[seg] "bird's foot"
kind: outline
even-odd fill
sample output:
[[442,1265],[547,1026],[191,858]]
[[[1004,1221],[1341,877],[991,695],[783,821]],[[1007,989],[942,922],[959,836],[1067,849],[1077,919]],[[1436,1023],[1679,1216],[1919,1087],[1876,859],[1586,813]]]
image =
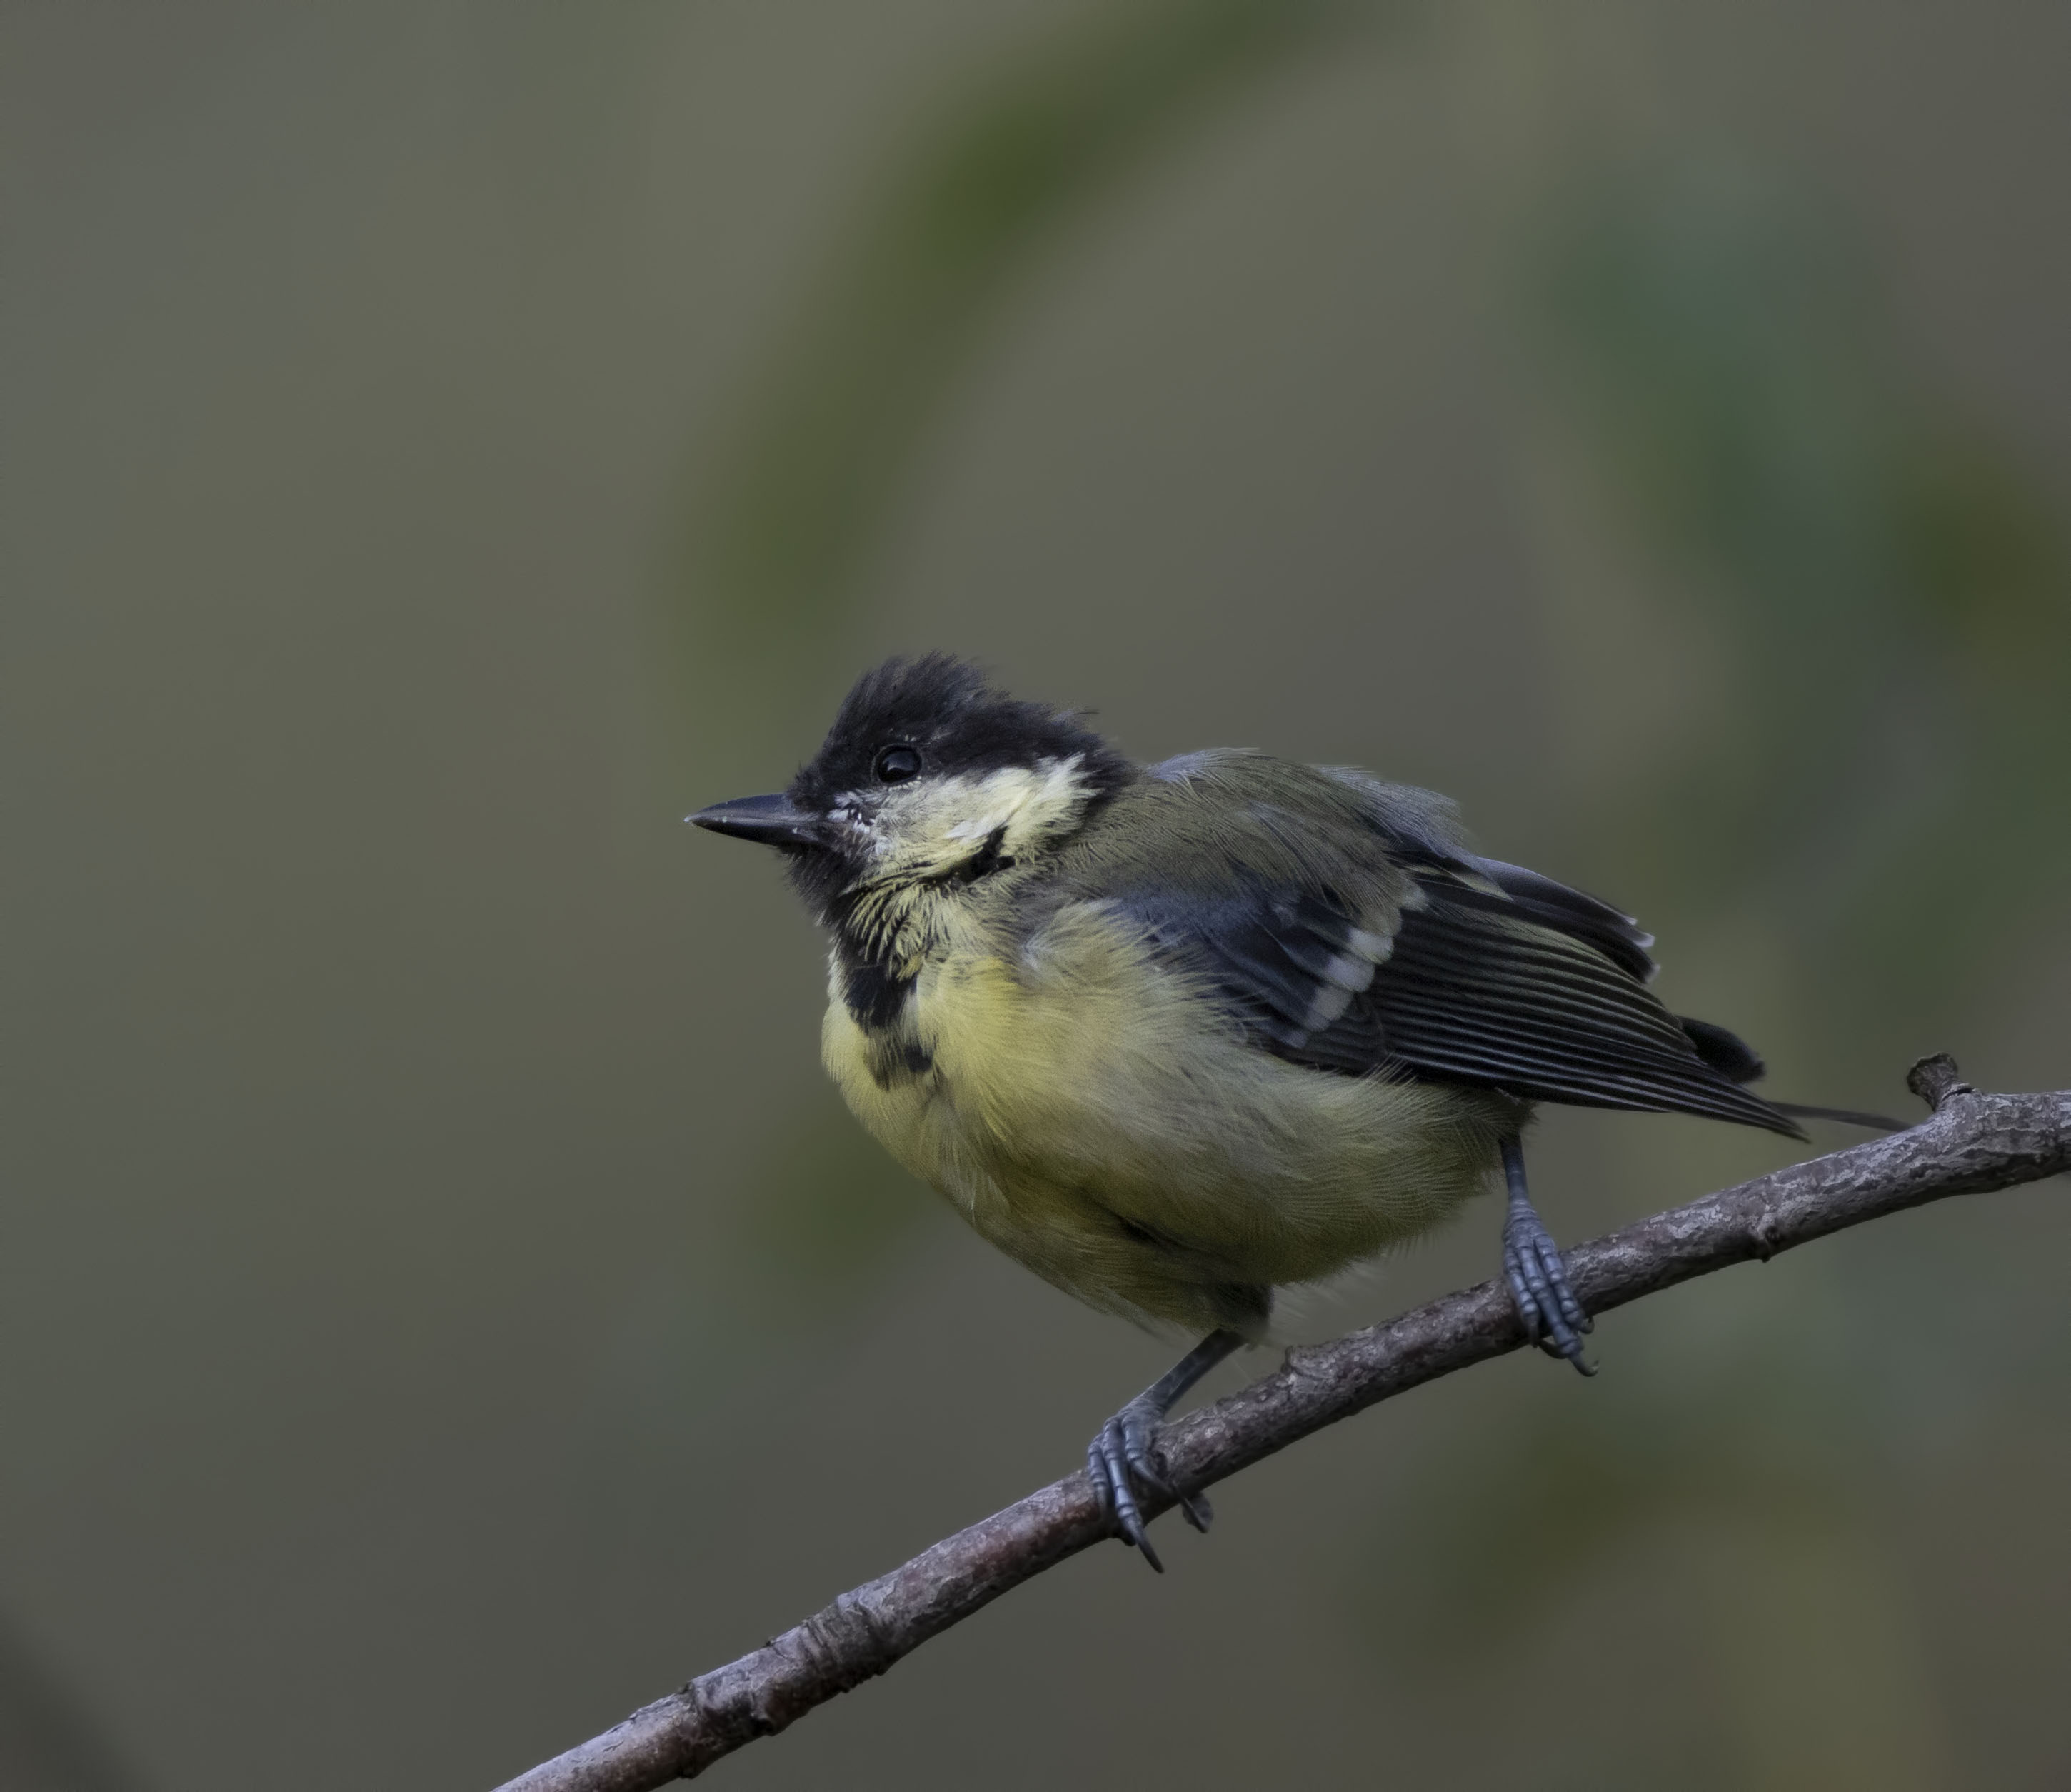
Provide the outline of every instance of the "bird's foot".
[[1174,1503],[1197,1531],[1207,1532],[1213,1515],[1205,1495],[1182,1494],[1168,1480],[1164,1458],[1156,1447],[1156,1433],[1165,1413],[1148,1393],[1129,1402],[1104,1425],[1088,1448],[1088,1470],[1096,1497],[1105,1518],[1123,1540],[1140,1552],[1154,1570],[1163,1573],[1163,1564],[1148,1538],[1140,1501],[1153,1495]]
[[1528,1201],[1512,1200],[1503,1230],[1504,1272],[1528,1340],[1551,1354],[1565,1358],[1583,1376],[1594,1376],[1597,1368],[1583,1355],[1581,1337],[1593,1330],[1593,1322],[1571,1287],[1560,1253]]

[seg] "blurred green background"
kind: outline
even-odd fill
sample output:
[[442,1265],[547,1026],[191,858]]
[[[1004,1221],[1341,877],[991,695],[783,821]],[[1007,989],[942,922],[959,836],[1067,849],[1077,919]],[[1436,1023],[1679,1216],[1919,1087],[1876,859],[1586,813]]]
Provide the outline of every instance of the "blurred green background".
[[[1910,1060],[1946,1048],[1985,1086],[2071,1085],[2071,10],[2059,4],[1338,3],[714,0],[683,6],[13,6],[0,21],[6,1064],[0,1085],[0,1784],[38,1792],[486,1786],[1074,1464],[1093,1426],[1171,1355],[999,1260],[863,1144],[818,1071],[820,948],[769,862],[680,827],[688,807],[783,782],[857,670],[892,649],[952,646],[1027,693],[1091,706],[1140,755],[1248,743],[1444,788],[1490,850],[1613,896],[1659,933],[1667,998],[1757,1040],[1781,1096],[1897,1109]],[[1228,1485],[1212,1543],[1172,1536],[1166,1578],[1096,1550],[718,1774],[740,1786],[2039,1787],[2071,1783],[2066,1191],[2060,1183],[1914,1214],[1608,1318],[1593,1384],[1513,1359],[1375,1412]],[[1784,1160],[1787,1143],[1690,1121],[1554,1113],[1535,1157],[1544,1211],[1572,1239]],[[1303,1335],[1327,1334],[1491,1273],[1494,1204],[1382,1271],[1301,1307]]]

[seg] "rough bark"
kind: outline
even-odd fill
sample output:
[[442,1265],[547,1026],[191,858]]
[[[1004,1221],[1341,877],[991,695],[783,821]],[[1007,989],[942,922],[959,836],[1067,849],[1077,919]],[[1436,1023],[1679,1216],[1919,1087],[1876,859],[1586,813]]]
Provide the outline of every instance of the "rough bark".
[[[1107,1536],[1085,1474],[1079,1471],[937,1544],[887,1575],[855,1589],[769,1643],[637,1712],[613,1729],[510,1781],[499,1792],[640,1792],[695,1774],[744,1744],[784,1728],[818,1704],[888,1669],[906,1654],[1009,1590]],[[1952,1060],[1938,1056],[1914,1065],[1908,1084],[1934,1111],[1913,1129],[1766,1175],[1577,1246],[1566,1254],[1574,1290],[1598,1314],[1699,1275],[1778,1253],[1839,1230],[1946,1196],[1999,1189],[2071,1170],[2071,1093],[1980,1095],[1962,1082]],[[1160,1438],[1175,1485],[1191,1493],[1392,1395],[1519,1347],[1525,1342],[1506,1286],[1493,1280],[1327,1344],[1291,1350],[1282,1368],[1247,1388],[1167,1425]]]

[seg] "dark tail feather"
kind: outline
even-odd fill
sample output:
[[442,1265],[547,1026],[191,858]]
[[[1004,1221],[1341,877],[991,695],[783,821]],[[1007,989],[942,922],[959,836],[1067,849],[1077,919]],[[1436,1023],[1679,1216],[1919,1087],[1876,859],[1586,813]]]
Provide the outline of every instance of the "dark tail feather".
[[1772,1101],[1766,1105],[1785,1115],[1794,1117],[1825,1120],[1884,1133],[1908,1130],[1912,1122],[1861,1111]]
[[[1760,1056],[1728,1029],[1687,1017],[1679,1017],[1678,1022],[1700,1059],[1709,1068],[1733,1083],[1744,1085],[1760,1079],[1766,1068]],[[1887,1133],[1907,1130],[1910,1122],[1856,1110],[1767,1100],[1765,1105],[1780,1114],[1794,1119],[1825,1120]]]
[[1701,1062],[1729,1081],[1740,1085],[1757,1081],[1765,1073],[1765,1065],[1760,1056],[1736,1035],[1724,1027],[1687,1017],[1678,1017],[1678,1022]]

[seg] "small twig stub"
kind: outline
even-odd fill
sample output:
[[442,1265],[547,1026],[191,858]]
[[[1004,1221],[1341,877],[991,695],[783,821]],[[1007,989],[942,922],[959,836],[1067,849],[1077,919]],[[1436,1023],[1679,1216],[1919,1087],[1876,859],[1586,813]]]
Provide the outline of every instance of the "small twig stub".
[[1945,1102],[1954,1096],[1975,1093],[1971,1085],[1962,1079],[1956,1061],[1948,1054],[1934,1054],[1916,1061],[1905,1077],[1908,1089],[1927,1104],[1931,1111],[1938,1112]]

